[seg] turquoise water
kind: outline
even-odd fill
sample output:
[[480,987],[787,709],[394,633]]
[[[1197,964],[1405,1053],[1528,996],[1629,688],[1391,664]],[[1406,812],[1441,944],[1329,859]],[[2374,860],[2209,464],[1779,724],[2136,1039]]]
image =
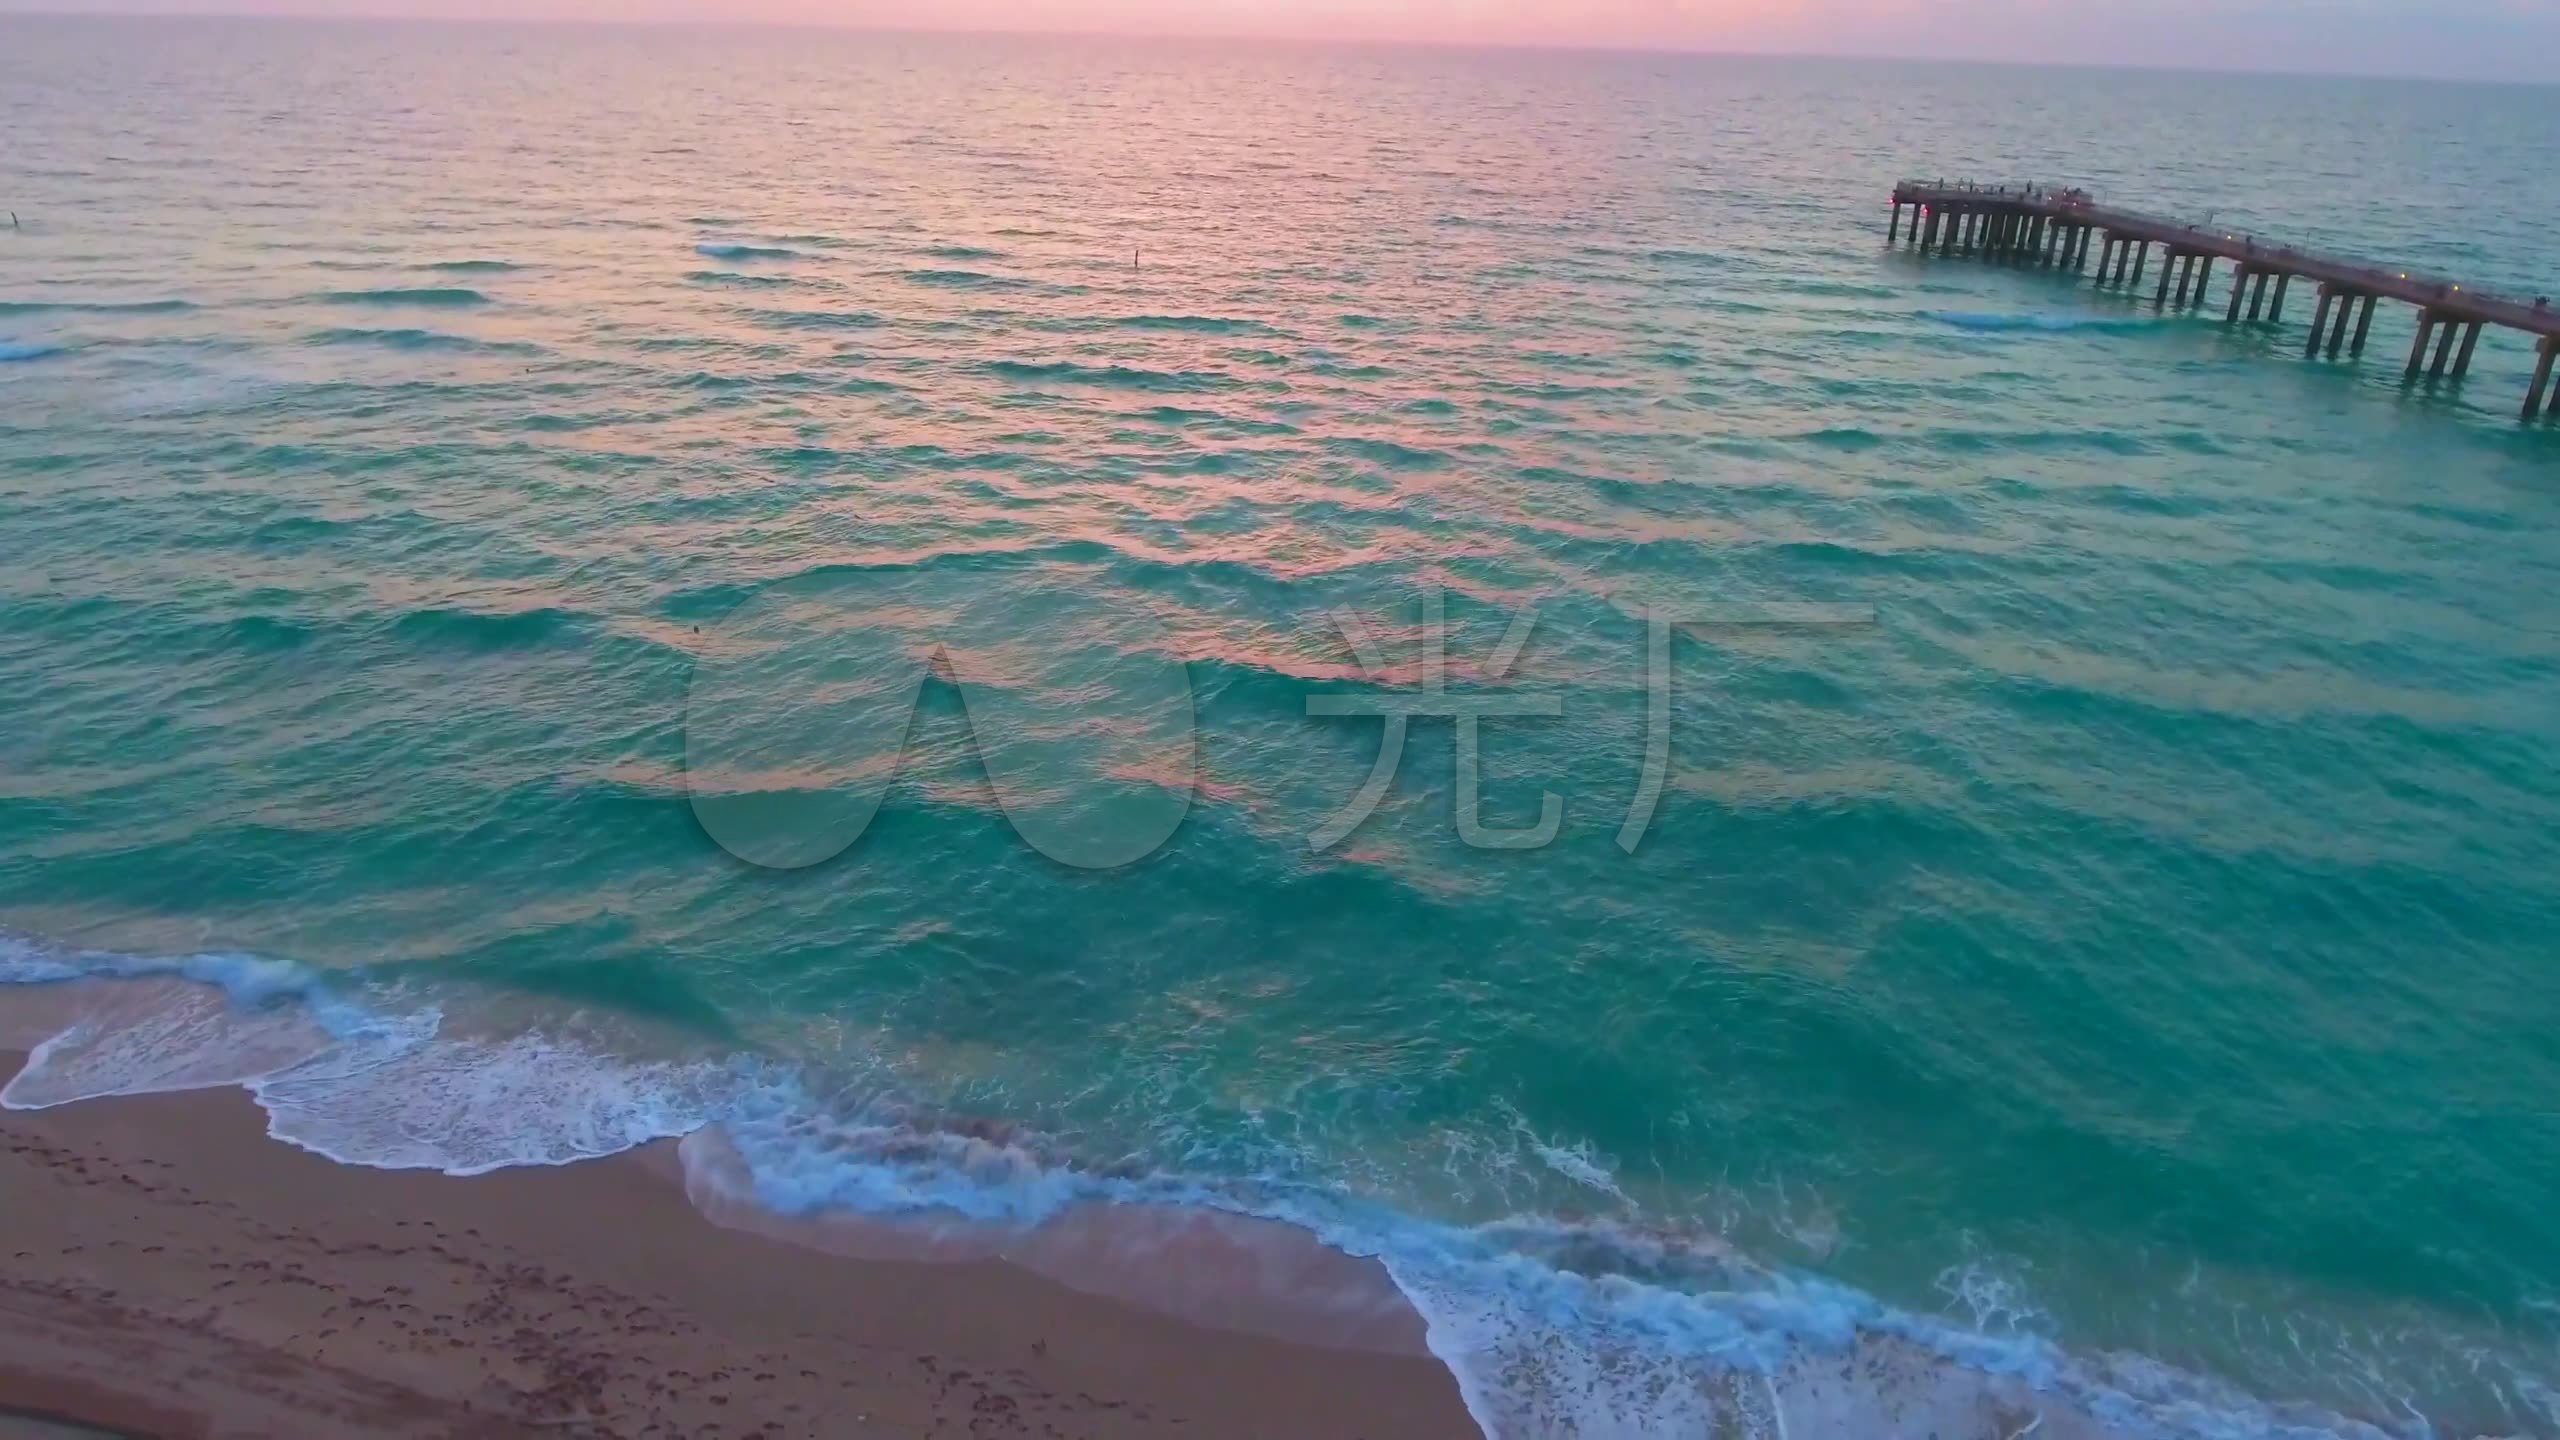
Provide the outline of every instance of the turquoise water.
[[[1388,1264],[1491,1435],[1902,1434],[1988,1394],[2134,1436],[2560,1434],[2560,1007],[2547,969],[2560,923],[2560,436],[2516,424],[2528,352],[2493,335],[2464,387],[2401,384],[2409,317],[2386,312],[2362,365],[2304,364],[2299,327],[2230,331],[2054,277],[1886,250],[1884,198],[1902,172],[2031,177],[2536,294],[2560,274],[2559,90],[1767,60],[824,34],[1,20],[0,257],[0,969],[78,998],[7,1102],[245,1083],[284,1138],[357,1163],[468,1170],[559,1161],[682,1133],[699,1171],[776,1210],[1021,1229],[1075,1207],[1165,1201],[1277,1218]],[[1451,695],[1551,709],[1482,719],[1480,806],[1459,796],[1460,729],[1427,686],[1439,613]],[[1330,839],[1380,754],[1382,721],[1309,708],[1422,706],[1373,814]],[[1673,615],[1659,803],[1631,828],[1650,745],[1649,616]],[[1459,824],[1533,830],[1556,795],[1550,843],[1480,849]]]

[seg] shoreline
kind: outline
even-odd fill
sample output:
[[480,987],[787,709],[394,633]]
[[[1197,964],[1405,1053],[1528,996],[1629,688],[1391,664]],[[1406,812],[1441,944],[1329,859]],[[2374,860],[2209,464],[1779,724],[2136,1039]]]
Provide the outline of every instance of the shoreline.
[[[229,1088],[96,1100],[0,1117],[0,1409],[155,1440],[238,1434],[935,1437],[1194,1437],[1479,1440],[1451,1372],[1422,1349],[1418,1314],[1345,1350],[1199,1324],[1082,1291],[999,1259],[866,1259],[713,1222],[687,1200],[669,1142],[597,1160],[469,1177],[344,1165],[269,1138],[252,1097]],[[15,1075],[24,1055],[0,1050],[0,1071]]]
[[[2382,1420],[2263,1399],[2196,1372],[1968,1332],[1807,1275],[1724,1296],[1722,1262],[1703,1263],[1697,1298],[1646,1283],[1646,1234],[1565,1228],[1623,1259],[1594,1268],[1536,1244],[1453,1262],[1473,1233],[1387,1244],[1358,1222],[1336,1239],[1325,1217],[1199,1203],[1187,1188],[1104,1187],[990,1212],[1039,1219],[1019,1228],[924,1183],[921,1208],[794,1182],[808,1142],[787,1132],[779,1183],[740,1154],[740,1125],[770,1147],[772,1117],[572,1127],[551,1139],[633,1148],[491,1147],[482,1133],[543,1112],[543,1072],[444,1090],[439,1067],[357,1066],[357,1094],[261,1091],[244,1078],[300,1064],[336,1012],[307,976],[226,960],[219,976],[141,963],[109,976],[38,973],[0,1007],[0,1082],[29,1108],[0,1114],[0,1438],[14,1414],[129,1436],[376,1435],[1237,1437],[1241,1440],[1551,1440],[1583,1433],[1741,1436],[1765,1440],[2103,1440],[2110,1435],[2223,1433],[2222,1420],[2279,1433],[2382,1437]],[[921,1145],[929,1175],[1002,1186],[1024,1160],[993,1120],[850,1142],[875,1159]]]

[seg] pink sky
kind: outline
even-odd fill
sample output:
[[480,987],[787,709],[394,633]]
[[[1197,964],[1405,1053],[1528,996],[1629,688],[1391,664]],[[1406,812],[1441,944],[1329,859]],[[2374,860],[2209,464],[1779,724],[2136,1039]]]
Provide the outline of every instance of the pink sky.
[[895,28],[1238,35],[1711,50],[1749,50],[2289,70],[2333,70],[2531,80],[2560,80],[2560,0],[0,0],[0,10],[147,10],[581,20],[774,22]]

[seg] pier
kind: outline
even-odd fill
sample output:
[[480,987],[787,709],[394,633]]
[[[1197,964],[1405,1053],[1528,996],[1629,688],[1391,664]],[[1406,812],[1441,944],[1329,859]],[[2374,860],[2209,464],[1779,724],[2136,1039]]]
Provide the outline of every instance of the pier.
[[2205,306],[2217,264],[2233,267],[2224,324],[2281,323],[2291,283],[2299,277],[2316,290],[2305,358],[2363,354],[2378,303],[2385,298],[2414,307],[2419,323],[2406,366],[2406,378],[2461,379],[2467,375],[2484,328],[2496,327],[2534,336],[2538,356],[2521,412],[2527,423],[2560,413],[2560,396],[2550,393],[2556,363],[2560,363],[2560,313],[2546,297],[2526,302],[2396,267],[2260,242],[2257,237],[2101,205],[2084,190],[2036,185],[1985,187],[1964,183],[1905,181],[1894,188],[1888,245],[1907,245],[1925,254],[1969,255],[2084,274],[2094,265],[2096,285],[2138,292],[2156,247],[2160,257],[2154,307],[2190,310]]

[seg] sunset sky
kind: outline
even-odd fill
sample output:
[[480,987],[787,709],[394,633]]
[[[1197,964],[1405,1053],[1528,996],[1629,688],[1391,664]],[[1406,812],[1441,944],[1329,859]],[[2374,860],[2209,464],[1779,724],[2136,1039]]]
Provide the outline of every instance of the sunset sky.
[[105,0],[0,0],[0,10],[274,13],[564,20],[741,21],[903,28],[1174,34],[1241,34],[1413,41],[1805,52],[2282,70],[2350,71],[2533,80],[2560,74],[2560,0],[1684,0]]

